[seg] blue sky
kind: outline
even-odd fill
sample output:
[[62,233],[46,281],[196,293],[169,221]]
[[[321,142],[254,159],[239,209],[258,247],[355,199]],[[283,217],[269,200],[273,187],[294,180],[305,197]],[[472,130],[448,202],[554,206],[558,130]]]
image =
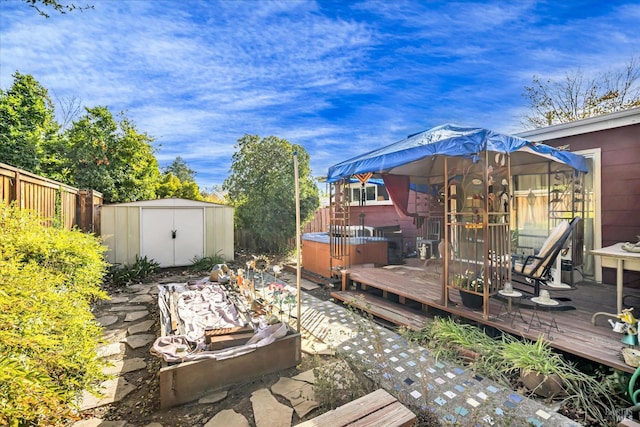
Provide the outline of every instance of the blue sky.
[[95,9],[61,15],[49,10],[50,19],[41,17],[22,0],[0,0],[0,88],[9,89],[14,71],[33,75],[50,93],[53,100],[75,98],[88,107],[107,105],[114,114],[123,111],[139,130],[155,138],[156,154],[162,168],[180,155],[196,173],[196,182],[205,188],[221,184],[228,175],[235,142],[245,134],[273,135],[301,145],[310,153],[313,176],[324,176],[329,166],[365,152],[397,141],[409,135],[445,123],[482,127],[512,133],[524,130],[519,119],[529,108],[522,94],[534,75],[557,80],[580,69],[587,75],[622,69],[631,58],[640,54],[640,1],[476,1],[444,2],[411,0],[355,1],[243,1],[73,0],[77,5],[92,4]]

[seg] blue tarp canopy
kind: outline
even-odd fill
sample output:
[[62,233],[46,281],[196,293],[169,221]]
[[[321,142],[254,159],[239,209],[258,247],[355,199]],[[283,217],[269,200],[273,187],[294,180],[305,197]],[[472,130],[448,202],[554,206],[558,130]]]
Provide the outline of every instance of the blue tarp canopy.
[[567,151],[560,150],[544,144],[536,143],[517,137],[480,128],[469,128],[446,124],[408,137],[395,143],[339,163],[329,168],[327,182],[331,183],[358,174],[372,172],[378,176],[382,174],[403,175],[412,176],[412,182],[418,182],[419,178],[442,177],[444,172],[442,159],[446,156],[478,159],[482,151],[510,154],[512,175],[527,173],[543,173],[548,171],[550,162],[555,162],[557,167],[587,172],[587,167],[584,157]]

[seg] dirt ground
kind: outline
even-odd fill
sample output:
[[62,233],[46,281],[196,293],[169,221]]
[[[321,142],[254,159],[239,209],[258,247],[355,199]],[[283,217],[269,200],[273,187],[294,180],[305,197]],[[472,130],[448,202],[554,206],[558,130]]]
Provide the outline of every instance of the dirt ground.
[[[255,426],[250,398],[254,391],[264,388],[269,388],[278,381],[281,376],[290,377],[321,364],[332,362],[334,358],[327,356],[312,356],[302,353],[302,362],[299,366],[258,378],[250,382],[229,387],[227,397],[217,403],[203,403],[193,402],[166,410],[160,410],[159,389],[159,370],[161,366],[161,360],[149,352],[149,345],[135,350],[128,349],[127,357],[141,357],[148,363],[145,369],[128,373],[123,375],[127,381],[135,386],[135,390],[119,402],[84,412],[82,418],[96,417],[106,421],[127,421],[128,426],[145,426],[152,423],[158,423],[164,426],[202,426],[216,414],[224,409],[233,409],[245,416],[251,426]],[[177,276],[186,280],[204,277],[204,275],[173,269],[161,271],[153,278],[154,282]],[[160,336],[158,305],[150,304],[150,319],[154,320],[155,327],[148,332]],[[328,299],[331,291],[330,287],[321,286],[317,289],[308,292],[319,298]],[[126,289],[113,288],[108,290],[112,298],[125,291]],[[274,396],[284,404],[289,404],[286,400],[278,396]],[[311,418],[319,413],[315,411],[308,415],[305,419]],[[301,421],[294,412],[293,423]]]

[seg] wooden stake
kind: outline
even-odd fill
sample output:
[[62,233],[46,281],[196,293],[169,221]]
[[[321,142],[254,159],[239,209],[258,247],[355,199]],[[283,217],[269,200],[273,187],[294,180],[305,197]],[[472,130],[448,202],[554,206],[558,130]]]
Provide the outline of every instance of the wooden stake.
[[297,152],[293,152],[294,160],[295,193],[296,217],[296,254],[297,262],[296,264],[297,268],[296,272],[297,296],[297,332],[300,333],[301,327],[301,308],[300,303],[301,281],[301,245],[300,238],[301,240],[300,227],[300,206],[299,187],[298,164]]

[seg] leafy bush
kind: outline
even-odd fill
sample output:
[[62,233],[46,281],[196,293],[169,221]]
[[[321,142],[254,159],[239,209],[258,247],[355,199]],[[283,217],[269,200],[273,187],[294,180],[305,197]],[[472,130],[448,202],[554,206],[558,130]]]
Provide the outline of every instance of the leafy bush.
[[122,267],[118,265],[112,265],[107,276],[107,280],[118,286],[124,286],[132,284],[141,283],[147,281],[151,275],[158,271],[160,264],[153,259],[148,259],[147,256],[141,257],[138,254],[134,263],[130,265],[125,265]]
[[196,272],[206,271],[210,271],[217,264],[223,264],[227,261],[219,254],[217,254],[213,256],[199,257],[198,255],[191,260],[192,264],[191,269]]
[[103,330],[91,314],[90,305],[92,301],[108,296],[99,288],[107,265],[103,258],[104,248],[95,237],[76,231],[69,231],[43,226],[43,220],[31,212],[0,205],[0,403],[0,425],[61,425],[73,417],[73,403],[82,390],[91,388],[103,377],[101,360],[97,357],[95,349]]

